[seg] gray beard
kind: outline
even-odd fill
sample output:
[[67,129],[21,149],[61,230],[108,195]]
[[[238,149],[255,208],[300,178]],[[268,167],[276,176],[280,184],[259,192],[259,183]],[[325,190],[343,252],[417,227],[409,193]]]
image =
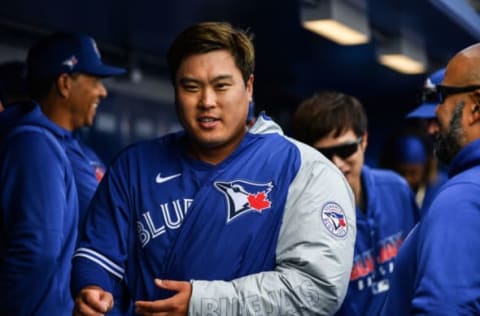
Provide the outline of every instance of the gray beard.
[[462,112],[466,102],[460,101],[457,104],[450,121],[449,126],[447,131],[440,131],[436,139],[434,150],[435,154],[438,159],[444,163],[449,164],[462,148],[461,141],[463,134],[462,127],[461,129]]

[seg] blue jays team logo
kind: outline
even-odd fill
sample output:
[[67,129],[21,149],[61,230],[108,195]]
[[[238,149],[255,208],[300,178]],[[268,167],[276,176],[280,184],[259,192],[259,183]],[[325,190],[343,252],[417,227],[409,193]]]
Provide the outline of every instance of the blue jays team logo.
[[242,180],[236,180],[229,182],[215,182],[214,185],[216,189],[223,193],[226,198],[227,204],[227,224],[235,218],[247,212],[251,211],[261,213],[265,210],[271,207],[272,203],[268,195],[271,191],[273,187],[271,182],[263,184],[249,182]]
[[62,65],[69,67],[72,70],[74,67],[78,62],[77,58],[73,55],[72,56],[68,58],[64,61],[63,61]]
[[323,222],[328,231],[334,235],[338,237],[345,237],[347,233],[347,227],[348,227],[345,214],[342,208],[337,203],[333,202],[328,202],[323,206],[321,214]]

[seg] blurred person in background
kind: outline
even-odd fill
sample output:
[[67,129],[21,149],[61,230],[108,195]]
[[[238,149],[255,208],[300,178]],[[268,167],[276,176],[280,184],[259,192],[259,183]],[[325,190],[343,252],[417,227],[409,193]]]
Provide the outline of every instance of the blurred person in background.
[[[31,49],[27,60],[29,93],[31,98],[39,104],[42,110],[48,118],[68,131],[63,140],[67,155],[71,162],[78,194],[80,216],[79,220],[79,227],[83,225],[86,210],[106,169],[104,164],[95,152],[81,140],[77,132],[80,128],[93,126],[97,109],[102,99],[107,98],[107,91],[102,81],[106,77],[121,75],[126,71],[120,68],[102,64],[100,53],[94,39],[84,33],[68,33],[58,32],[45,38]],[[59,82],[57,89],[52,94],[50,90],[54,81]]]
[[388,292],[390,276],[394,269],[394,264],[397,251],[406,235],[418,220],[418,210],[411,191],[404,179],[391,171],[371,169],[363,163],[368,140],[367,118],[361,103],[355,97],[334,91],[322,91],[302,102],[293,116],[292,129],[295,138],[312,146],[327,157],[343,172],[355,195],[357,232],[353,266],[350,278],[350,283],[346,298],[336,315],[361,316],[378,314]]
[[439,130],[438,121],[435,114],[435,110],[438,103],[438,94],[436,90],[436,85],[441,83],[445,75],[445,68],[434,71],[430,76],[426,78],[420,94],[420,104],[413,110],[407,114],[406,118],[412,120],[412,123],[418,124],[420,128],[433,137]]
[[70,315],[73,307],[73,301],[68,291],[73,253],[77,239],[79,216],[79,201],[82,197],[82,182],[97,178],[86,155],[72,134],[75,129],[92,124],[96,108],[101,100],[106,96],[106,90],[101,81],[103,77],[119,74],[124,70],[103,64],[94,40],[89,36],[78,33],[56,33],[43,38],[29,49],[27,60],[27,82],[31,100],[7,105],[7,109],[0,114],[0,232],[0,315]]
[[413,187],[417,201],[420,205],[422,214],[427,210],[436,194],[443,184],[448,180],[447,167],[439,161],[433,153],[433,145],[436,137],[439,131],[439,126],[435,111],[436,107],[439,102],[436,86],[444,79],[445,73],[445,67],[434,72],[425,79],[424,85],[421,91],[421,102],[419,106],[407,114],[406,126],[407,134],[418,135],[421,139],[423,144],[426,148],[427,159],[424,165],[424,172],[422,176],[422,180],[417,188]]
[[425,129],[419,129],[417,125],[405,125],[391,133],[384,143],[381,153],[378,166],[381,168],[393,170],[405,178],[414,193],[417,204],[423,214],[428,208],[438,190],[447,179],[446,173],[439,169],[437,160],[434,156],[433,144],[430,136],[426,134]]

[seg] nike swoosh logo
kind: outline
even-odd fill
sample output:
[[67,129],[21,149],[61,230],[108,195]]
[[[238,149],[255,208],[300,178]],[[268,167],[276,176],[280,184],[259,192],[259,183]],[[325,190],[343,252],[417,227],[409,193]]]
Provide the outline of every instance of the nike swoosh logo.
[[165,177],[163,177],[162,178],[161,173],[158,173],[155,179],[156,183],[160,184],[169,181],[182,175],[181,173]]

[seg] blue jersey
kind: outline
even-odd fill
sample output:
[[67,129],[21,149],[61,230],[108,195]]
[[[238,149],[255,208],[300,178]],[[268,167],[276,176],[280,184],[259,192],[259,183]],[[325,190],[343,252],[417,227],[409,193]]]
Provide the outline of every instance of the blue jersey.
[[390,292],[382,312],[386,315],[480,315],[480,275],[477,270],[480,265],[480,256],[476,256],[476,250],[480,248],[480,205],[479,201],[480,191],[480,139],[469,144],[459,152],[450,165],[449,174],[450,179],[444,184],[419,224],[409,236],[400,250]]
[[73,307],[73,301],[68,292],[72,258],[77,236],[78,214],[78,204],[72,169],[63,146],[63,140],[70,133],[56,125],[45,117],[37,106],[10,107],[0,114],[0,285],[0,315],[70,315]]
[[366,202],[366,210],[357,209],[357,233],[353,267],[348,292],[345,300],[337,315],[355,316],[378,315],[388,292],[390,279],[394,268],[394,264],[398,249],[405,237],[418,220],[419,214],[413,195],[410,188],[403,178],[393,172],[385,170],[377,170],[364,166],[361,175],[362,185]]
[[192,281],[192,294],[189,305],[190,315],[245,315],[254,313],[280,315],[292,313],[307,314],[332,314],[339,306],[344,297],[351,269],[355,231],[355,218],[352,193],[346,180],[332,164],[312,148],[282,136],[278,125],[262,116],[246,135],[236,150],[220,164],[213,165],[193,159],[184,149],[185,134],[181,132],[132,146],[122,153],[109,168],[95,195],[87,215],[85,230],[75,255],[72,276],[72,291],[74,296],[85,286],[94,284],[112,292],[122,280],[132,300],[156,300],[173,294],[155,287],[154,278]]

